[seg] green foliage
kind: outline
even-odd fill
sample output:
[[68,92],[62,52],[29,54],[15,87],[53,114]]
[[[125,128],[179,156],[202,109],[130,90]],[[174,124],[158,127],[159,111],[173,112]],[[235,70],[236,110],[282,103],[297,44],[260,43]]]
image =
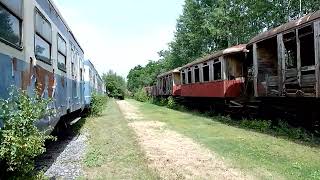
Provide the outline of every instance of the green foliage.
[[94,92],[91,97],[92,97],[91,102],[90,115],[93,116],[100,116],[104,109],[105,109],[107,101],[107,97],[105,95],[96,93]]
[[155,85],[157,76],[162,73],[166,71],[164,68],[162,61],[156,61],[158,62],[150,61],[149,62],[145,67],[139,66],[141,65],[134,67],[136,68],[131,69],[127,77],[128,81],[128,90],[132,92],[140,91],[140,89],[145,87]]
[[112,71],[110,71],[106,74],[103,74],[103,79],[106,85],[106,89],[109,97],[112,97],[122,99],[125,97],[126,91],[126,83],[124,78],[118,75]]
[[139,89],[141,90],[135,92],[134,95],[134,99],[136,99],[138,101],[142,102],[146,102],[150,100],[150,98],[144,88]]
[[271,121],[259,120],[249,120],[245,119],[243,120],[242,120],[240,124],[242,127],[246,127],[247,128],[256,130],[262,132],[266,132],[270,130],[272,126],[272,122]]
[[176,109],[177,108],[177,104],[174,98],[170,96],[167,101],[167,107],[171,109]]
[[[280,25],[290,20],[296,19],[299,15],[299,0],[273,1],[231,0],[185,0],[182,15],[177,19],[176,30],[174,38],[169,44],[169,48],[159,52],[160,59],[157,61],[151,61],[146,67],[138,66],[131,70],[128,77],[128,87],[131,92],[142,87],[153,85],[157,75],[168,70],[175,69],[209,53],[242,43],[246,43],[256,35],[263,31]],[[320,5],[320,1],[302,1],[302,14],[306,14],[318,10]]]
[[3,122],[3,126],[0,130],[0,159],[4,160],[6,163],[8,173],[13,174],[18,177],[27,177],[34,173],[34,158],[39,155],[45,152],[44,144],[47,139],[54,139],[52,136],[46,135],[46,132],[40,131],[35,125],[39,119],[44,118],[50,114],[47,108],[50,101],[42,98],[35,93],[34,97],[29,97],[25,92],[15,89],[11,90],[10,97],[6,100],[0,100],[0,118]]

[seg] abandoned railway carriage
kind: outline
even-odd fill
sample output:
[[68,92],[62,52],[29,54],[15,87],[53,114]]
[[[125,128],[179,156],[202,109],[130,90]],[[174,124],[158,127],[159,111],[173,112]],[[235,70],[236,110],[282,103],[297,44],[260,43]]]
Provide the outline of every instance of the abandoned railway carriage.
[[245,85],[244,85],[247,72],[245,64],[246,52],[247,54],[246,45],[238,45],[206,56],[184,66],[165,73],[158,76],[156,88],[153,88],[152,95],[161,96],[177,96],[187,98],[210,98],[219,99],[223,101],[226,99],[233,99],[241,96],[244,91]]
[[93,65],[90,60],[86,60],[84,63],[84,78],[85,84],[84,88],[85,92],[84,91],[85,101],[85,108],[89,108],[91,103],[91,99],[92,93],[97,92],[95,93],[104,94],[105,92],[105,87],[102,79]]
[[246,70],[244,68],[246,48],[246,45],[240,45],[231,47],[199,59],[193,62],[182,67],[180,71],[181,73],[181,97],[194,97],[227,98],[229,99],[239,97],[243,91],[244,85],[244,79]]
[[320,52],[320,11],[310,14],[295,21],[290,22],[266,32],[263,33],[257,36],[250,41],[247,47],[250,52],[249,59],[250,65],[254,73],[253,79],[254,85],[254,93],[255,97],[310,97],[313,99],[320,97],[320,78],[319,74]]
[[54,99],[53,107],[56,111],[54,117],[47,118],[40,121],[40,127],[45,128],[56,125],[61,116],[81,110],[84,106],[84,90],[83,75],[84,63],[83,59],[84,53],[72,32],[51,0],[0,0],[0,74],[1,78],[0,89],[0,98],[8,98],[8,87],[13,85],[26,91],[31,94],[37,86],[45,99],[49,97]]

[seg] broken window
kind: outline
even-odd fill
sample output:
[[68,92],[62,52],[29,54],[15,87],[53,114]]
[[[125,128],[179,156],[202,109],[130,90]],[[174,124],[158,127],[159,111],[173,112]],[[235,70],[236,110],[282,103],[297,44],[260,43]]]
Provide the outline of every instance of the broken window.
[[188,70],[188,84],[191,84],[192,82],[192,71],[190,67]]
[[182,71],[182,84],[186,84],[186,76],[184,71]]
[[287,69],[297,68],[297,51],[296,36],[295,32],[291,32],[286,34],[285,35],[284,33],[283,38],[285,49],[285,55],[286,65]]
[[315,65],[315,57],[314,38],[314,33],[313,28],[310,24],[309,26],[299,29],[298,31],[300,43],[300,51],[301,63],[302,67],[305,66],[311,66]]
[[209,65],[206,63],[204,63],[203,66],[203,80],[204,82],[208,82],[210,80],[210,76],[209,72],[210,74]]
[[200,70],[198,66],[195,66],[194,70],[195,78],[195,83],[201,82],[200,81]]
[[213,74],[214,72],[213,80],[220,80],[222,79],[221,76],[222,78],[221,71],[222,73],[221,68],[221,62],[219,60],[215,60],[213,64]]

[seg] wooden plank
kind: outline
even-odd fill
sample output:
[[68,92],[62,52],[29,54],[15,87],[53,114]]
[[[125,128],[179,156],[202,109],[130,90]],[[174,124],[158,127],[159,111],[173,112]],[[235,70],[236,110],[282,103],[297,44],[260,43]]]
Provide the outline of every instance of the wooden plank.
[[253,65],[254,81],[254,93],[255,97],[258,97],[259,96],[258,91],[258,62],[257,49],[257,45],[255,42],[253,45]]
[[301,67],[301,71],[312,71],[316,69],[316,66],[303,66],[305,67]]
[[319,64],[320,62],[320,54],[319,50],[320,46],[320,37],[319,39],[320,31],[320,21],[316,21],[315,23],[314,21],[314,30],[315,48],[315,63],[316,69],[315,67],[316,83],[316,97],[319,98],[320,96],[320,68]]
[[301,54],[300,41],[298,31],[298,29],[296,29],[296,36],[297,52],[297,75],[299,86],[301,86]]
[[286,67],[285,62],[285,56],[284,47],[283,38],[283,34],[280,34],[278,35],[277,36],[278,55],[278,67],[279,85],[279,96],[282,96],[284,88],[285,72]]

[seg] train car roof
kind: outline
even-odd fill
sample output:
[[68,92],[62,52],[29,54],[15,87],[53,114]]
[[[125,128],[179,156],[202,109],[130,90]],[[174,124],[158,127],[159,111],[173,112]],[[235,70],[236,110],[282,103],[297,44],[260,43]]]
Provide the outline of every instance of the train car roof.
[[175,73],[179,73],[181,69],[181,67],[180,67],[178,68],[177,68],[173,70],[171,70],[167,72],[161,74],[156,77],[158,78],[169,75],[170,74]]
[[224,55],[227,55],[242,52],[247,52],[246,45],[247,44],[242,44],[238,45],[235,46],[231,47],[230,47],[226,49],[215,52],[204,57],[198,59],[182,67],[180,70],[186,68],[190,67],[194,65],[214,59]]
[[71,35],[74,40],[77,44],[81,50],[84,55],[84,51],[79,42],[76,38],[71,30],[71,29],[68,25],[66,21],[62,15],[62,14],[59,10],[56,5],[53,1],[54,0],[48,0],[48,1],[54,8],[56,12],[57,12],[63,23],[66,27],[68,31]]
[[320,18],[320,10],[317,11],[312,13],[311,13],[296,20],[291,21],[270,30],[262,33],[256,36],[252,39],[250,40],[249,45],[275,36],[280,33],[293,29],[298,26],[308,23]]
[[89,59],[84,61],[84,65],[91,66],[94,70],[100,80],[103,81],[100,75],[91,61]]

